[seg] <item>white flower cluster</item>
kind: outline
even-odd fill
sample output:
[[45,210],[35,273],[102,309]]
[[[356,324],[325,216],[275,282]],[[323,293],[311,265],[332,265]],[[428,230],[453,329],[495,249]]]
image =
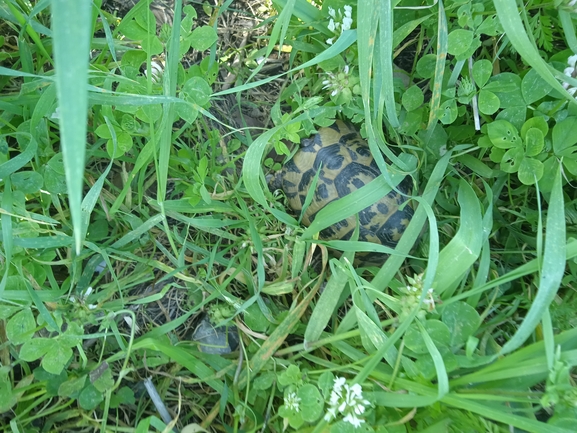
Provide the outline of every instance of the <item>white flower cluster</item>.
[[[567,62],[569,66],[564,71],[565,75],[573,78],[577,78],[577,54],[568,57]],[[577,92],[577,88],[565,82],[562,86],[574,97]]]
[[301,400],[302,399],[297,396],[296,392],[291,392],[285,397],[284,398],[284,405],[289,409],[293,410],[298,413],[300,410],[300,404]]
[[[414,308],[419,305],[424,286],[423,281],[423,274],[413,276],[415,277],[413,278],[406,276],[409,283],[404,289],[405,295],[400,298],[401,308],[400,319],[402,320],[410,315]],[[426,294],[417,316],[423,320],[427,314],[435,310],[436,302],[435,294],[433,289],[429,288]]]
[[[334,33],[337,38],[341,33],[347,30],[350,30],[353,22],[352,15],[352,7],[349,5],[344,5],[344,15],[339,8],[335,12],[335,9],[329,6],[328,11],[330,18],[328,29]],[[335,37],[327,39],[326,43],[332,46],[334,38]]]
[[362,397],[362,389],[361,385],[357,384],[350,386],[346,383],[346,379],[342,377],[337,377],[334,382],[329,404],[331,404],[324,418],[326,422],[337,418],[339,412],[343,417],[343,421],[351,424],[356,428],[366,421],[358,417],[365,412],[365,407],[371,403]]
[[323,81],[323,89],[332,89],[331,96],[336,96],[340,92],[342,92],[345,88],[349,87],[348,79],[349,75],[349,66],[345,65],[342,73],[337,73],[337,74],[330,72],[330,71],[326,73],[328,78]]

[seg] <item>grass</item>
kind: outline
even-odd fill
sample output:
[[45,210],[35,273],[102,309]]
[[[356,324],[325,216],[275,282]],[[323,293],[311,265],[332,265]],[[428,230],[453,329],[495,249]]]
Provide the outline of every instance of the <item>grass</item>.
[[[0,429],[9,432],[94,431],[168,431],[189,426],[210,431],[571,432],[575,422],[577,342],[574,317],[577,244],[574,239],[575,123],[577,112],[570,58],[575,52],[575,12],[566,1],[553,4],[531,1],[519,10],[516,1],[439,2],[417,7],[410,1],[353,3],[351,29],[346,28],[346,2],[325,0],[319,7],[303,0],[263,2],[257,18],[244,3],[192,4],[176,0],[174,26],[159,26],[143,0],[119,21],[106,1],[83,2],[7,0],[0,8],[0,165],[2,242],[0,260]],[[269,191],[266,179],[314,129],[332,124],[337,117],[354,123],[363,133],[384,176],[321,210],[310,227],[302,227],[281,193]],[[400,242],[382,267],[354,266],[354,253],[386,248],[355,241],[318,240],[319,231],[361,210],[389,192],[407,174],[413,179],[415,214]],[[241,23],[263,19],[267,37],[256,38]],[[220,87],[226,72],[236,78],[231,88]],[[199,337],[203,323],[214,332],[207,340]],[[153,76],[154,62],[163,61],[163,74]],[[285,68],[269,74],[275,57]],[[238,100],[245,106],[242,116],[235,113]],[[236,32],[250,34],[241,45]]]

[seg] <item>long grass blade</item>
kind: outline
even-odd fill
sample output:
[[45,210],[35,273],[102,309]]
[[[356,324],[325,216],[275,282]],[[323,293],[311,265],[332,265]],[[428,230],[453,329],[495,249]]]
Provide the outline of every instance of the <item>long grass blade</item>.
[[458,200],[461,207],[460,222],[460,228],[453,238],[440,253],[439,258],[439,267],[434,279],[433,286],[436,292],[440,294],[446,291],[451,291],[478,258],[482,247],[484,233],[482,216],[479,201],[470,185],[462,180],[459,187]]
[[545,310],[549,308],[559,288],[565,268],[567,255],[565,246],[566,232],[561,170],[561,166],[559,166],[556,173],[550,198],[547,219],[545,244],[539,283],[539,290],[523,322],[515,334],[502,348],[499,355],[508,353],[518,348],[527,340],[538,324]]
[[71,216],[73,225],[75,250],[78,255],[81,249],[82,241],[82,212],[81,208],[84,173],[88,99],[87,89],[88,69],[88,63],[92,9],[91,1],[87,0],[68,1],[64,0],[52,0],[52,14],[54,34],[54,58],[56,73],[55,79],[57,88],[61,142]]

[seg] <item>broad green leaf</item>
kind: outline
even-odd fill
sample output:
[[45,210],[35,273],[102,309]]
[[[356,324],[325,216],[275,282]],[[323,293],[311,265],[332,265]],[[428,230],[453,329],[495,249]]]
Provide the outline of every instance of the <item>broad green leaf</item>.
[[311,384],[305,384],[298,390],[297,394],[301,401],[301,413],[304,421],[313,423],[318,420],[324,413],[324,401],[318,388]]
[[215,31],[212,27],[208,26],[202,26],[193,30],[190,36],[190,45],[195,49],[199,51],[204,51],[209,48],[217,41],[218,37]]
[[577,142],[577,121],[577,117],[571,116],[555,124],[552,133],[553,149],[555,154],[560,157],[563,156],[567,156],[575,152],[574,146]]
[[533,158],[525,157],[521,162],[518,171],[518,175],[519,179],[523,184],[528,185],[533,185],[542,178],[544,171],[544,164],[540,161]]
[[11,176],[12,184],[15,190],[18,190],[25,194],[31,194],[38,191],[43,185],[44,180],[41,174],[35,171],[26,170],[14,173]]
[[517,172],[521,163],[524,158],[524,152],[522,147],[516,147],[506,151],[501,160],[500,169],[507,173],[513,173]]
[[38,381],[46,381],[46,391],[49,396],[58,396],[59,387],[68,380],[68,375],[66,371],[64,371],[59,375],[54,375],[45,371],[40,365],[34,371],[34,378]]
[[479,111],[484,114],[491,115],[497,112],[500,107],[500,101],[498,97],[492,92],[487,90],[481,89],[479,93],[478,103]]
[[[212,92],[212,89],[204,79],[199,77],[192,77],[185,83],[183,87],[179,96],[187,101],[202,107],[206,106],[209,103]],[[188,109],[188,106],[183,106]]]
[[[558,163],[558,159],[553,155],[543,162],[544,168],[544,173],[538,184],[540,189],[544,193],[549,193],[552,189],[554,181],[556,175],[556,171]],[[567,159],[566,157],[563,162],[566,163]]]
[[420,77],[428,79],[428,78],[432,78],[435,74],[435,70],[436,56],[433,54],[427,54],[419,58],[417,62],[417,66],[416,70]]
[[81,391],[84,387],[86,383],[87,379],[87,375],[83,375],[79,377],[72,377],[61,384],[58,390],[58,394],[60,397],[77,398]]
[[491,76],[493,70],[493,66],[489,60],[484,59],[478,61],[474,63],[473,68],[473,72],[472,74],[476,84],[481,89],[487,82]]
[[475,309],[467,303],[458,301],[450,304],[442,309],[442,322],[447,325],[451,339],[450,346],[453,347],[464,344],[470,336],[472,336],[478,329],[481,324],[481,318]]
[[577,176],[577,160],[574,154],[570,157],[567,157],[563,158],[563,165],[566,170],[574,176]]
[[83,409],[90,411],[96,408],[104,399],[103,394],[96,389],[95,386],[90,383],[79,393],[78,402]]
[[14,345],[18,345],[30,340],[33,338],[33,334],[36,328],[36,324],[33,313],[29,308],[25,308],[11,317],[6,324],[6,335],[10,343]]
[[539,155],[544,147],[544,137],[543,133],[540,129],[536,128],[531,128],[527,130],[525,138],[525,154],[530,157]]
[[439,107],[438,114],[438,119],[445,125],[453,123],[456,119],[458,115],[458,111],[456,101],[455,99],[451,99],[446,101]]
[[496,15],[491,15],[486,17],[482,24],[475,30],[479,34],[485,34],[489,36],[496,36],[502,32],[502,28]]
[[537,117],[532,117],[526,121],[523,125],[521,129],[521,136],[524,140],[528,130],[532,128],[538,128],[542,133],[543,137],[545,137],[549,131],[549,127],[544,117],[540,116],[535,116]]
[[135,404],[136,400],[135,398],[134,391],[126,386],[124,386],[119,389],[111,396],[110,403],[110,407],[113,409],[117,408],[123,405],[131,405]]
[[114,385],[114,379],[112,374],[112,370],[110,368],[106,368],[98,378],[92,379],[92,371],[91,374],[91,381],[95,388],[100,392],[104,392],[112,389]]
[[[437,396],[440,399],[449,392],[449,384],[447,372],[457,368],[458,364],[453,353],[447,348],[442,346],[437,348],[431,337],[427,332],[424,326],[420,321],[414,322],[417,324],[421,332],[422,337],[427,347],[429,356],[432,358],[437,379]],[[417,360],[417,366],[419,366],[419,362],[426,358],[422,357]],[[433,377],[430,373],[427,377]]]
[[493,145],[499,148],[506,149],[519,146],[521,145],[521,140],[517,128],[509,122],[504,120],[497,120],[488,124],[487,129],[488,135]]
[[303,420],[301,411],[294,407],[290,406],[290,407],[283,404],[279,407],[278,413],[281,417],[288,421],[288,425],[294,429],[298,429],[304,424],[304,420]]
[[530,69],[529,71],[523,78],[521,86],[523,96],[527,105],[532,104],[540,100],[551,92],[551,88],[550,84],[545,81],[537,71],[536,69]]
[[4,369],[0,369],[0,412],[4,413],[10,410],[18,401],[17,396],[13,394],[12,389],[11,380],[9,376],[7,368],[2,368]]
[[147,35],[151,33],[154,34],[156,33],[156,18],[152,12],[149,8],[143,8],[138,11],[133,20],[140,26],[142,30],[141,30],[144,35]]
[[116,147],[113,139],[109,139],[106,144],[106,148],[107,152],[112,159],[116,159],[122,156],[126,153],[132,148],[133,144],[132,136],[126,132],[122,131],[116,134]]
[[423,104],[424,100],[424,95],[421,89],[417,86],[413,85],[404,92],[402,96],[402,104],[404,108],[408,111],[412,111],[417,109]]
[[474,34],[472,31],[463,29],[457,29],[448,34],[448,52],[453,55],[459,55],[467,51],[471,46],[474,38]]
[[141,120],[148,123],[153,123],[157,121],[161,118],[162,114],[162,106],[159,104],[154,104],[152,105],[144,105],[138,108],[135,113],[136,117]]
[[488,83],[484,86],[484,90],[490,90],[500,99],[502,108],[521,106],[526,107],[526,104],[521,91],[521,80],[519,76],[515,74],[505,72],[491,77]]
[[68,362],[71,358],[73,354],[72,350],[67,346],[62,344],[59,340],[55,340],[51,350],[44,356],[41,362],[42,367],[48,372],[54,374],[59,375],[62,371]]
[[[446,324],[438,320],[427,320],[424,324],[425,329],[434,343],[438,346],[450,346],[451,342],[451,332]],[[407,348],[417,354],[422,354],[429,353],[421,332],[415,322],[407,331],[403,340]]]
[[502,149],[497,147],[492,147],[491,152],[489,156],[491,161],[496,163],[500,163],[502,161],[503,157],[506,152],[506,149]]
[[52,349],[54,345],[54,340],[47,338],[33,338],[22,345],[20,352],[20,358],[27,362],[31,362],[37,360],[43,356]]

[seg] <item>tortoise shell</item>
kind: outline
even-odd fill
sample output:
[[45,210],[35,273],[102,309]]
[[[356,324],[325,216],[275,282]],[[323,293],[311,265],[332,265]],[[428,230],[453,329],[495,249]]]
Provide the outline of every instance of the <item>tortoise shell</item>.
[[[300,213],[313,180],[320,168],[319,177],[312,201],[305,211],[302,220],[305,225],[309,226],[319,211],[327,205],[376,179],[381,173],[371,154],[368,144],[357,131],[341,121],[337,121],[333,126],[319,129],[316,135],[302,140],[301,147],[295,154],[275,176],[270,184],[271,189],[279,189],[283,190],[293,211]],[[396,191],[392,191],[377,202],[359,212],[359,240],[376,243],[394,248],[408,225],[413,214],[413,209],[408,205],[399,211],[399,206],[408,200]],[[349,240],[356,227],[357,215],[353,215],[321,231],[318,236],[324,240]],[[378,253],[357,254],[362,262],[375,263],[382,263],[388,256]],[[411,188],[410,178],[406,177],[396,188],[404,194],[410,194]]]

